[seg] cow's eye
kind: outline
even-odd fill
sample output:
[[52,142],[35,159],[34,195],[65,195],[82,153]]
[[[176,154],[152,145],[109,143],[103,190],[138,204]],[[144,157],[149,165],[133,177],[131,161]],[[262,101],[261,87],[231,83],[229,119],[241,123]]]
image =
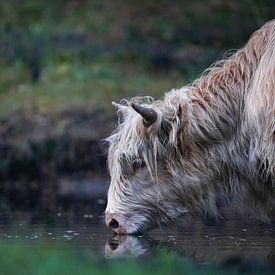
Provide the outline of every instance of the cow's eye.
[[138,170],[144,168],[145,166],[145,162],[141,159],[135,159],[132,163],[132,165],[134,173]]

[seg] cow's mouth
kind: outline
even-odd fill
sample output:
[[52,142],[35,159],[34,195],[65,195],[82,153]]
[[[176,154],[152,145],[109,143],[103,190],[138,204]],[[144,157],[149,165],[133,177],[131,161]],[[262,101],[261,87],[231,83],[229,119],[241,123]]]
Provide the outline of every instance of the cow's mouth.
[[145,216],[139,215],[131,215],[115,214],[111,214],[107,211],[106,214],[105,219],[107,227],[113,231],[116,235],[137,235],[141,234],[150,229],[154,227]]

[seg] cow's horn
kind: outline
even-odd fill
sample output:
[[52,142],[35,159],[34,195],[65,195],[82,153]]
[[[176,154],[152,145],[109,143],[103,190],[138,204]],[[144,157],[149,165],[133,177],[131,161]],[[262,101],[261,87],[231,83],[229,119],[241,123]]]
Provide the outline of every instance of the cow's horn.
[[138,103],[132,102],[131,103],[132,108],[142,116],[147,126],[149,126],[153,124],[157,119],[157,113],[154,109],[147,107],[142,106],[137,104]]

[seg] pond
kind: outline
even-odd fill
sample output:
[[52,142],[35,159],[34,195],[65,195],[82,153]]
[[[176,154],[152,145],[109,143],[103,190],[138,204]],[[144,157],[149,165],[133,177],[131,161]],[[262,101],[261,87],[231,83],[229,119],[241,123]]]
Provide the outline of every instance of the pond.
[[105,226],[103,216],[101,215],[94,216],[86,214],[80,219],[73,219],[66,213],[56,213],[55,222],[36,223],[30,222],[30,213],[15,213],[12,217],[0,216],[0,238],[12,243],[17,240],[26,245],[32,245],[38,242],[47,243],[53,243],[57,246],[73,247],[79,249],[90,251],[108,258],[132,256],[136,257],[149,256],[156,251],[162,250],[174,252],[181,256],[192,260],[200,264],[221,263],[235,259],[244,259],[253,262],[254,260],[260,263],[275,266],[275,228],[270,225],[266,225],[255,222],[244,222],[237,218],[225,220],[220,225],[208,225],[203,223],[198,219],[193,219],[182,224],[176,224],[150,231],[144,235],[130,236],[122,236],[114,235]]

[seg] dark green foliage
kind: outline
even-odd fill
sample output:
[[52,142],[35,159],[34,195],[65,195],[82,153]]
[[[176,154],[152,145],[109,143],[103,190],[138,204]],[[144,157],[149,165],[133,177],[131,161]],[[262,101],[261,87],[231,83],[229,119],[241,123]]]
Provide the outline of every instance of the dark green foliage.
[[269,0],[258,1],[254,0],[238,1],[239,0],[205,1],[198,0],[190,1],[150,1],[126,2],[100,1],[96,0],[90,1],[40,1],[28,0],[24,1],[12,0],[1,3],[0,15],[2,44],[0,54],[9,60],[21,60],[28,71],[33,82],[39,80],[44,65],[54,62],[66,61],[73,62],[77,61],[81,63],[91,62],[100,55],[105,55],[109,57],[119,57],[121,61],[142,65],[151,70],[161,71],[174,69],[185,73],[190,70],[202,70],[228,49],[241,47],[253,31],[275,16],[273,1]]

